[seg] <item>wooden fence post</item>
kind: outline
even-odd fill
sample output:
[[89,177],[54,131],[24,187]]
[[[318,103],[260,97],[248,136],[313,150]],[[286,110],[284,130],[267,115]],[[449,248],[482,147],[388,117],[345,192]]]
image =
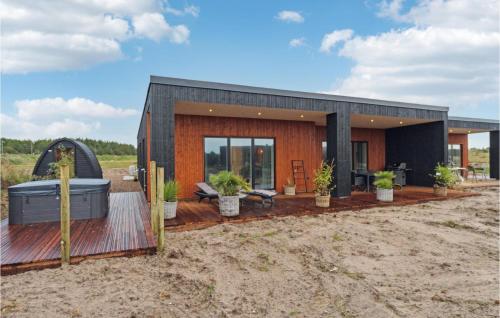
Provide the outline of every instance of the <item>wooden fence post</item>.
[[164,167],[158,167],[157,170],[157,229],[157,251],[163,252],[164,248],[164,242],[165,238],[164,231]]
[[157,188],[157,184],[156,175],[157,175],[156,162],[151,160],[150,165],[150,190],[151,200],[150,204],[151,218],[151,223],[152,229],[154,234],[157,234],[157,196],[156,192]]
[[68,164],[64,164],[60,166],[60,205],[61,235],[61,262],[69,264],[70,262],[70,198],[69,175],[70,173]]

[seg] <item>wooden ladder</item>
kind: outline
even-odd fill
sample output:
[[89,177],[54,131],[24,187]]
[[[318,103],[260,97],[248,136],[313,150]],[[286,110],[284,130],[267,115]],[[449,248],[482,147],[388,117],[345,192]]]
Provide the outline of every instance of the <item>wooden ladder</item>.
[[302,160],[292,160],[292,165],[293,177],[296,188],[296,192],[307,192],[307,184],[306,179],[307,181],[304,165],[304,161]]

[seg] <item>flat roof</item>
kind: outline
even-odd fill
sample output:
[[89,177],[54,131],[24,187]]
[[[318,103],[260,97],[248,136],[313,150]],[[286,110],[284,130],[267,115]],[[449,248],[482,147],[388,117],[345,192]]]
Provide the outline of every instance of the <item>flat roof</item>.
[[268,88],[241,85],[213,82],[185,79],[150,75],[150,83],[178,86],[189,87],[212,89],[250,93],[283,96],[312,99],[317,99],[333,101],[367,104],[396,107],[431,110],[447,112],[450,108],[446,106],[439,106],[383,100],[347,96],[319,93],[296,91]]
[[496,124],[500,124],[500,120],[492,119],[475,118],[469,117],[462,117],[454,116],[450,116],[449,115],[448,120],[468,122],[481,123],[487,123]]

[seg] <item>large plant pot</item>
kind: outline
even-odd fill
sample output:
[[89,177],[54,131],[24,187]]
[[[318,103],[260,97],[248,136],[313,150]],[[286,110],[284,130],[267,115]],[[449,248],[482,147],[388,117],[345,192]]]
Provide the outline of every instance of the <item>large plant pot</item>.
[[447,196],[447,187],[444,187],[435,185],[434,188],[434,193],[436,196],[440,196],[444,197]]
[[284,194],[287,195],[292,196],[296,194],[296,187],[294,186],[290,186],[284,185]]
[[176,217],[177,201],[175,202],[164,202],[164,219],[172,219]]
[[377,188],[376,192],[376,196],[377,200],[385,202],[392,202],[393,200],[393,189],[387,189]]
[[330,195],[325,196],[319,195],[317,194],[315,197],[316,206],[319,207],[328,208],[330,205]]
[[220,214],[224,216],[230,217],[239,215],[239,196],[219,196],[219,206]]

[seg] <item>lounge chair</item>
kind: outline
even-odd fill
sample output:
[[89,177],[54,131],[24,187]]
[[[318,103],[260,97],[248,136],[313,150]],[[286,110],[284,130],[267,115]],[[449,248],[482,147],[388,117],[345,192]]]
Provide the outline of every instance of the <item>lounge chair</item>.
[[[199,198],[199,202],[206,198],[211,202],[212,199],[218,199],[219,195],[219,193],[211,187],[211,186],[204,182],[200,182],[195,185],[199,188],[199,191],[194,192]],[[240,201],[248,196],[246,195],[248,194],[241,193],[240,192],[239,197]]]
[[245,191],[244,193],[250,196],[255,196],[260,197],[262,201],[261,202],[263,207],[267,202],[269,205],[269,207],[272,207],[274,203],[274,197],[279,193],[275,192],[277,191],[271,190],[252,189],[251,191]]
[[206,198],[211,202],[212,199],[218,199],[218,192],[211,187],[211,186],[206,183],[202,182],[196,184],[196,185],[199,189],[199,191],[194,192],[199,198],[199,202]]

